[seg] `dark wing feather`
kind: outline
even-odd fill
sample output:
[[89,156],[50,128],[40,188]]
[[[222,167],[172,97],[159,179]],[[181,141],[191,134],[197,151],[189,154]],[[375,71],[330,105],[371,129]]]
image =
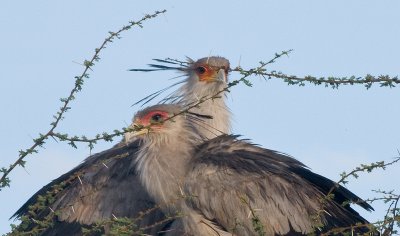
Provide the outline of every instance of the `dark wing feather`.
[[152,60],[162,63],[166,63],[170,64],[179,65],[183,67],[187,67],[193,63],[194,61],[191,59],[189,57],[187,62],[174,59],[168,58],[165,59],[152,59]]
[[[72,170],[56,179],[41,189],[35,194],[15,213],[13,217],[21,216],[28,213],[29,206],[36,203],[39,195],[43,195],[52,190],[53,186],[57,185],[63,182],[68,184],[55,196],[55,201],[50,204],[51,209],[60,212],[57,221],[68,222],[90,225],[98,221],[110,219],[114,217],[127,217],[134,218],[139,216],[140,212],[153,208],[155,204],[141,184],[135,170],[134,160],[138,149],[138,142],[134,142],[129,145],[119,145],[107,150],[89,157],[81,164]],[[146,215],[138,223],[139,226],[147,226],[166,218],[160,210],[156,210]],[[40,217],[44,217],[49,213],[50,209],[46,208],[36,213]],[[159,231],[163,226],[161,225],[152,229],[149,233],[154,233]],[[64,223],[63,228],[69,225]],[[80,180],[75,176],[79,174]],[[71,227],[76,225],[70,224]]]
[[183,64],[180,62],[173,61],[169,59],[165,60],[161,59],[153,59],[154,61],[162,63],[177,65],[178,66],[169,66],[157,64],[149,64],[147,65],[151,67],[156,69],[129,69],[129,71],[134,71],[147,72],[163,70],[172,70],[185,71],[187,67],[187,66]]
[[[374,210],[372,206],[344,187],[323,176],[320,175],[313,172],[308,169],[300,168],[294,168],[291,170],[306,179],[311,183],[318,187],[324,194],[327,194],[333,189],[332,193],[334,194],[334,201],[335,201],[341,204],[348,202],[352,202],[355,203],[363,208],[368,211],[372,211]],[[346,203],[346,209],[353,212],[354,214],[358,214]]]
[[127,71],[131,71],[146,72],[161,71],[166,70],[180,70],[180,68],[178,67],[170,67],[162,65],[150,64],[149,65],[149,66],[154,68],[156,69],[130,69]]
[[[316,216],[321,206],[320,200],[325,197],[324,193],[334,183],[326,178],[312,173],[300,162],[289,156],[267,149],[263,149],[244,141],[237,140],[235,136],[224,135],[209,141],[199,146],[185,183],[185,193],[194,197],[187,200],[188,207],[200,214],[220,228],[230,229],[239,235],[256,235],[251,219],[251,208],[260,220],[267,235],[294,233],[311,233],[317,223],[312,216]],[[324,226],[321,230],[325,230],[335,227],[350,226],[359,222],[366,223],[367,221],[354,211],[340,206],[341,202],[327,201],[320,219]],[[343,190],[335,192],[345,201],[348,193],[353,197],[358,198],[348,190]],[[364,232],[366,228],[359,231]]]

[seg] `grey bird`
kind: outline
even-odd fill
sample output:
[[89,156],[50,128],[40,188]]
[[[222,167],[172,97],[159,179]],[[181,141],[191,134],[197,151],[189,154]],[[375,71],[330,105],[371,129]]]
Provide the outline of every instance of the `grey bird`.
[[[149,127],[135,133],[141,143],[136,165],[141,181],[149,193],[163,208],[164,212],[173,213],[180,212],[182,228],[172,235],[299,235],[315,233],[319,234],[334,228],[355,226],[357,224],[369,224],[366,220],[348,205],[341,205],[348,201],[354,202],[369,211],[373,210],[370,205],[345,188],[326,178],[313,172],[302,163],[292,157],[276,151],[265,149],[232,135],[222,135],[210,140],[203,142],[196,126],[191,121],[190,114],[178,116],[182,108],[178,105],[157,105],[138,112],[134,119],[135,126]],[[364,233],[370,231],[367,226],[353,228],[351,232],[347,229],[347,233]],[[325,198],[333,187],[334,199]]]
[[[75,168],[46,185],[32,196],[12,217],[18,217],[27,216],[33,223],[20,225],[20,230],[28,231],[38,227],[37,221],[42,220],[54,211],[58,211],[58,216],[54,217],[53,226],[44,231],[38,230],[43,235],[63,235],[66,231],[70,235],[82,235],[82,226],[90,226],[99,221],[121,217],[138,218],[136,222],[138,228],[144,233],[155,235],[166,227],[165,223],[154,224],[165,220],[165,216],[158,208],[139,217],[142,212],[155,207],[155,203],[140,182],[135,169],[138,150],[140,146],[139,141],[127,133],[124,141],[110,149],[90,156]],[[183,82],[183,86],[169,97],[168,102],[172,102],[187,106],[192,105],[200,99],[212,95],[226,86],[229,69],[229,61],[221,57],[208,57],[195,61],[191,60],[183,66],[173,68],[183,72],[187,77]],[[225,104],[224,98],[219,99],[211,99],[192,109],[193,117],[198,117],[192,120],[196,125],[203,138],[212,138],[222,133],[230,133],[230,113]],[[43,202],[39,196],[50,194],[51,198]],[[42,207],[30,211],[30,206],[36,204]],[[166,68],[162,65],[152,65],[161,68]],[[163,59],[158,62],[165,62]]]

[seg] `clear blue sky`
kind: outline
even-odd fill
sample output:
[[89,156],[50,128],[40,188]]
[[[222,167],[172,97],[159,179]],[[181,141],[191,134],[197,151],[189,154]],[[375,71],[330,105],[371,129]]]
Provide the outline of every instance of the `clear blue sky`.
[[[73,1],[68,2],[52,1],[5,1],[0,8],[0,67],[1,90],[0,97],[1,167],[10,165],[18,157],[18,150],[28,148],[40,132],[47,131],[53,115],[61,104],[58,98],[67,96],[74,83],[73,77],[81,73],[83,68],[79,64],[90,57],[110,30],[116,30],[130,20],[139,19],[145,14],[164,9],[169,10],[166,14],[145,23],[143,29],[135,29],[123,34],[123,38],[110,45],[101,55],[102,60],[97,64],[65,118],[57,131],[90,136],[126,126],[138,107],[130,107],[134,102],[155,91],[172,83],[169,79],[175,76],[173,72],[143,73],[126,72],[130,68],[142,68],[154,58],[184,58],[189,56],[195,59],[210,55],[219,55],[228,58],[234,67],[239,64],[245,68],[255,67],[260,60],[269,60],[278,51],[294,49],[290,57],[281,59],[268,69],[298,75],[333,76],[399,74],[400,30],[398,16],[400,1],[283,1],[167,1]],[[259,78],[252,78],[254,88],[242,86],[234,88],[229,96],[229,104],[234,115],[234,132],[242,135],[265,147],[291,154],[319,173],[337,181],[342,170],[348,171],[360,164],[392,159],[400,148],[399,139],[400,98],[399,87],[394,89],[374,87],[368,91],[361,86],[343,86],[336,91],[322,86],[291,87],[276,79],[267,82]],[[10,223],[8,219],[33,193],[53,179],[68,171],[89,155],[89,149],[82,144],[77,151],[65,144],[50,140],[39,153],[28,157],[26,169],[18,168],[11,174],[11,187],[0,192],[0,233],[8,232]],[[372,189],[396,190],[399,194],[400,164],[385,171],[377,171],[350,182],[347,186],[363,198],[373,197]],[[382,205],[377,204],[375,213],[359,212],[368,219],[375,220],[385,213]],[[99,152],[113,145],[109,143],[98,143],[93,152]],[[239,78],[239,74],[231,73],[231,79]]]

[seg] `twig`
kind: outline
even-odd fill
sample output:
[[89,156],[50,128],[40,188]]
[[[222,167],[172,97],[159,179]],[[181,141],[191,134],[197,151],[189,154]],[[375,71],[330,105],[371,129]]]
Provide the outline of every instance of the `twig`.
[[[249,70],[242,73],[243,76],[239,79],[235,80],[231,82],[224,88],[214,94],[208,96],[204,96],[191,103],[187,104],[181,111],[165,119],[163,122],[173,119],[178,116],[189,113],[192,108],[198,107],[202,104],[207,101],[216,99],[220,99],[225,92],[230,92],[230,89],[240,83],[243,83],[248,86],[251,86],[251,82],[246,79],[251,75],[256,74],[264,69],[265,66],[272,63],[277,59],[284,55],[288,55],[292,50],[282,51],[280,54],[276,53],[274,57],[270,61],[266,62],[260,62],[260,66]],[[88,138],[85,136],[78,137],[77,135],[70,137],[66,134],[54,133],[49,134],[53,137],[57,138],[61,141],[69,141],[70,145],[76,148],[75,142],[80,142],[89,143],[89,148],[99,140],[112,141],[114,137],[120,136],[126,133],[131,132],[139,131],[143,129],[151,129],[152,124],[151,124],[147,126],[136,126],[132,128],[123,128],[120,130],[114,130],[112,135],[104,131],[102,134],[98,134],[93,138]],[[172,60],[171,58],[166,60]]]
[[55,129],[59,123],[64,117],[63,115],[70,109],[69,104],[75,97],[76,93],[82,90],[82,86],[84,82],[84,79],[89,78],[88,70],[96,64],[100,59],[99,55],[102,50],[105,49],[107,44],[112,42],[115,38],[119,39],[122,32],[130,29],[131,27],[136,26],[143,27],[141,23],[147,20],[158,16],[158,15],[166,12],[166,9],[161,11],[157,11],[151,15],[145,15],[141,20],[137,21],[131,21],[127,26],[123,26],[122,28],[115,32],[109,32],[110,35],[104,40],[100,47],[95,49],[95,53],[90,60],[85,60],[83,64],[84,64],[84,70],[80,76],[75,76],[75,85],[67,98],[62,98],[60,99],[63,104],[58,112],[53,116],[55,121],[51,123],[50,129],[44,134],[39,134],[39,138],[34,139],[34,144],[29,148],[24,151],[22,150],[19,151],[19,158],[12,164],[7,168],[1,168],[0,170],[3,174],[0,180],[0,190],[5,187],[10,187],[10,180],[8,176],[15,167],[19,165],[24,167],[25,163],[24,158],[28,155],[33,153],[37,153],[37,147],[42,147],[46,140],[53,134]]

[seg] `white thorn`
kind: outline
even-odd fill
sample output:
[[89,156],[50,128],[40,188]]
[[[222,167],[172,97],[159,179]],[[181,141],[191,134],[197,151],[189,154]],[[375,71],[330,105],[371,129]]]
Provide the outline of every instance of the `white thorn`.
[[332,216],[330,213],[325,210],[323,211],[330,216]]
[[184,193],[180,185],[179,188],[182,198],[184,195]]
[[119,220],[118,219],[113,213],[112,216],[115,220]]
[[78,174],[78,179],[81,185],[83,185],[82,181],[79,175]]
[[52,210],[50,211],[54,213],[54,211],[50,206],[49,209]]
[[[260,211],[262,211],[262,209],[253,209],[253,212]],[[250,209],[248,216],[249,219],[250,217],[252,213],[252,212]]]
[[103,165],[108,169],[109,168],[103,161],[102,164]]
[[73,212],[74,214],[75,212],[73,205],[71,205],[71,208]]

